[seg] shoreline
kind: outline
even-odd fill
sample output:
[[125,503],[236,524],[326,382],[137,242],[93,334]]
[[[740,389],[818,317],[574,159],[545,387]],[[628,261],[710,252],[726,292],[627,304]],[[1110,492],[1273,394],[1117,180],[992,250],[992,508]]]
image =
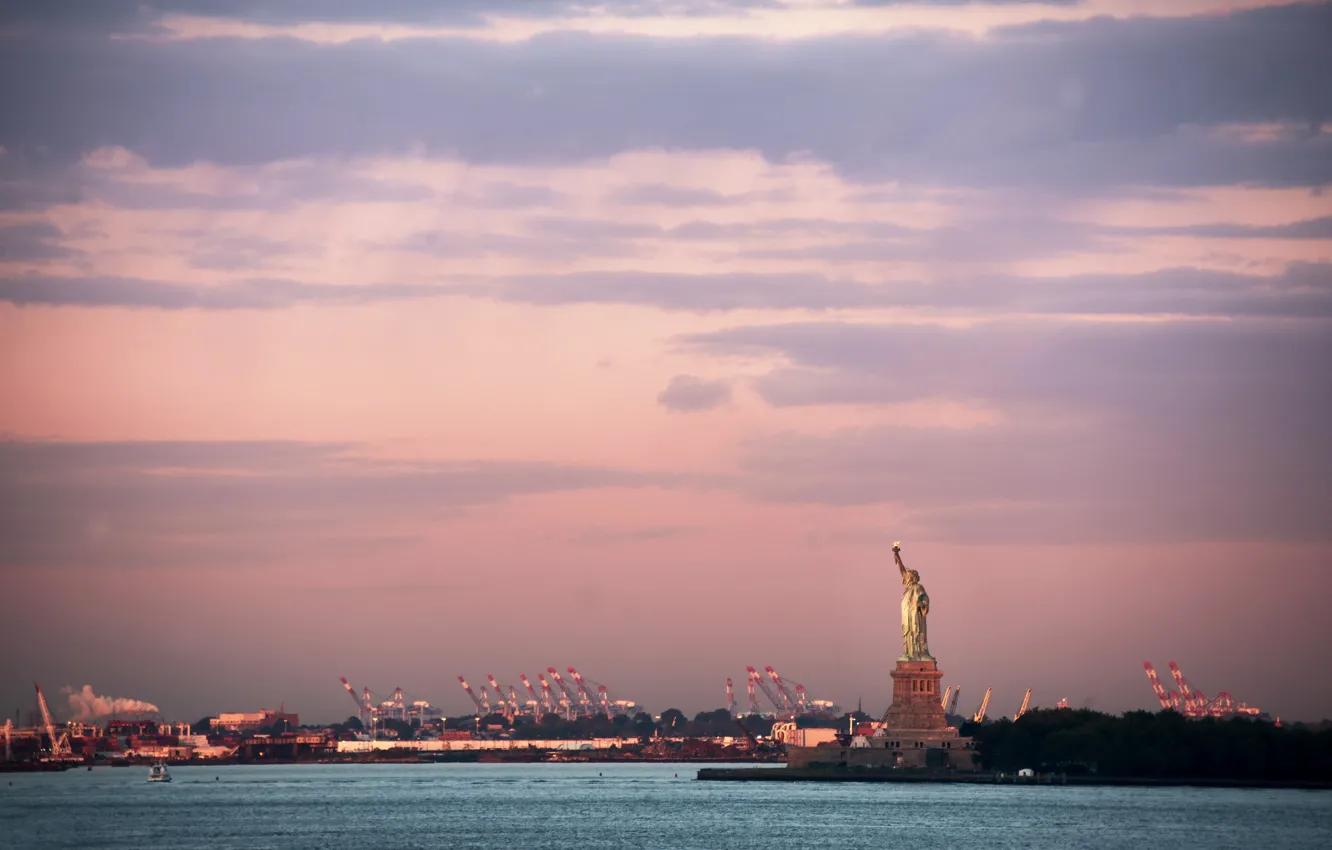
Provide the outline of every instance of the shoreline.
[[1254,789],[1332,790],[1332,781],[1207,778],[1065,776],[1018,777],[1012,774],[984,773],[917,773],[902,771],[833,770],[812,768],[759,769],[749,768],[701,768],[696,780],[705,781],[824,782],[897,783],[902,784],[955,784],[1056,787],[1184,787]]

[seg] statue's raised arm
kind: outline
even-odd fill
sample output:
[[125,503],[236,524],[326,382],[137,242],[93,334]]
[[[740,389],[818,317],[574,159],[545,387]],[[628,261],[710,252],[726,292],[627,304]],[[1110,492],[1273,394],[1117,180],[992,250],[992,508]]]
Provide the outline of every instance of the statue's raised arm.
[[904,582],[907,580],[908,572],[903,563],[900,553],[900,541],[894,543],[892,549],[894,556],[895,562],[899,569],[900,574]]

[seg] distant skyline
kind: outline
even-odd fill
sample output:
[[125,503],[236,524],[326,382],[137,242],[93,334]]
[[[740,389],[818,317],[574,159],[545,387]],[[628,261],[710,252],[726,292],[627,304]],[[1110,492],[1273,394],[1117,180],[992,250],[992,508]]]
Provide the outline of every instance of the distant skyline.
[[1298,721],[1332,716],[1323,652],[1332,637],[1332,194],[1331,3],[879,0],[404,0],[360,4],[267,0],[5,3],[0,12],[0,560],[6,612],[0,620],[0,718],[34,709],[34,679],[62,718],[141,700],[174,720],[284,705],[312,722],[343,719],[352,710],[338,677],[387,697],[395,686],[459,715],[472,705],[458,685],[572,667],[656,712],[722,708],[727,675],[744,706],[744,667],[771,665],[819,698],[881,714],[900,645],[894,539],[931,596],[930,647],[968,712],[993,685],[991,715],[1012,714],[1029,686],[1036,706],[1156,709],[1141,663],[1178,661],[1193,685]]

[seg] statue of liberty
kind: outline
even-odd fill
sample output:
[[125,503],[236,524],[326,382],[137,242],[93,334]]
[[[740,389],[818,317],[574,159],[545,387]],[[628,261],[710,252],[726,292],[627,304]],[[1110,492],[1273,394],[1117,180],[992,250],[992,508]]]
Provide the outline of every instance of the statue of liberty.
[[893,552],[904,586],[901,603],[903,650],[902,661],[935,661],[929,652],[927,641],[927,617],[929,610],[929,598],[921,582],[918,571],[906,569],[900,555],[900,543],[894,543]]

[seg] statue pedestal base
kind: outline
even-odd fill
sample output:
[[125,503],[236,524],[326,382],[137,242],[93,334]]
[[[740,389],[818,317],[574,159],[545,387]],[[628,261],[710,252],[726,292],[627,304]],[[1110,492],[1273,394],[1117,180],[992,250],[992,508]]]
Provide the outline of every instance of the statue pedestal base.
[[938,669],[936,661],[915,661],[899,660],[895,669],[890,674],[894,683],[892,704],[886,715],[887,729],[891,731],[919,731],[942,732],[949,729],[955,737],[957,729],[949,727],[941,701],[939,683],[943,675]]

